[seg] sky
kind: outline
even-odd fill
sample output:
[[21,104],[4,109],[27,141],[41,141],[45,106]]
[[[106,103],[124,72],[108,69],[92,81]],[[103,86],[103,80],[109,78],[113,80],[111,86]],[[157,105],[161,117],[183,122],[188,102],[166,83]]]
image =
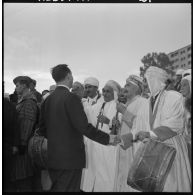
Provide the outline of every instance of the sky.
[[51,68],[59,64],[67,64],[72,71],[74,80],[83,83],[86,78],[92,76],[97,78],[100,83],[100,91],[107,81],[112,79],[116,81],[122,86],[124,86],[126,78],[131,74],[139,75],[139,68],[143,65],[141,61],[142,57],[150,52],[163,52],[168,53],[191,44],[191,4],[185,3],[143,4],[129,3],[105,4],[107,3],[97,4],[90,3],[88,4],[69,4],[63,3],[59,4],[51,3],[53,4],[8,3],[4,3],[4,15],[3,19],[4,23],[4,69],[5,92],[9,93],[13,93],[15,86],[12,81],[16,76],[23,75],[27,75],[36,80],[37,84],[36,88],[40,93],[54,83],[50,72]]

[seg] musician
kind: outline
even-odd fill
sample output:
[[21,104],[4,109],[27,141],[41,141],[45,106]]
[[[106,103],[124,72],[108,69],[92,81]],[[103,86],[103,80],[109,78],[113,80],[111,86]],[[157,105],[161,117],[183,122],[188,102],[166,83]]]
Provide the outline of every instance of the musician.
[[172,166],[165,183],[163,191],[166,192],[191,192],[191,170],[188,156],[187,147],[183,134],[184,130],[184,120],[183,115],[184,113],[183,98],[181,94],[175,91],[170,90],[168,91],[164,90],[165,84],[168,77],[167,72],[161,68],[153,66],[150,66],[146,71],[145,76],[151,93],[151,97],[149,98],[150,112],[148,112],[150,124],[150,132],[145,133],[140,131],[136,136],[139,140],[143,140],[148,137],[152,137],[173,147],[176,149],[176,156]]
[[105,145],[112,143],[117,140],[116,136],[105,133],[96,129],[90,124],[89,125],[80,100],[77,95],[74,94],[69,91],[72,86],[73,82],[73,77],[71,71],[66,64],[60,64],[51,69],[51,74],[57,85],[55,91],[46,98],[41,107],[40,130],[41,134],[45,136],[48,140],[48,168],[52,183],[51,191],[56,192],[76,192],[80,191],[80,187],[82,170],[85,166],[85,149],[83,141],[83,135],[84,135],[93,140]]
[[[142,91],[143,87],[142,80],[141,78],[135,75],[131,75],[126,79],[125,90],[125,95],[127,99],[127,100],[126,104],[120,103],[117,104],[117,108],[118,112],[122,113],[121,135],[128,134],[128,133],[132,134],[135,139],[135,135],[140,129],[145,131],[149,130],[148,121],[144,118],[147,108],[148,110],[147,103],[147,99],[141,96]],[[130,136],[131,137],[127,137],[125,147],[120,147],[119,152],[119,156],[117,168],[118,169],[117,174],[117,182],[116,189],[114,189],[118,192],[132,192],[137,191],[128,186],[127,183],[128,171],[133,161],[135,154],[137,150],[140,145],[140,143],[133,143],[132,145],[132,137]]]
[[[113,192],[114,190],[115,179],[116,167],[118,147],[119,146],[115,147],[111,146],[111,147],[104,146],[94,142],[91,142],[87,151],[88,161],[88,165],[85,170],[83,174],[83,183],[82,187],[83,191],[90,192]],[[118,98],[118,94],[120,91],[120,85],[116,82],[111,80],[107,82],[102,90],[102,93],[104,98],[104,102],[100,104],[100,103],[95,104],[92,108],[91,117],[92,124],[103,131],[107,133],[111,133],[112,121],[117,112],[116,107],[116,101]]]

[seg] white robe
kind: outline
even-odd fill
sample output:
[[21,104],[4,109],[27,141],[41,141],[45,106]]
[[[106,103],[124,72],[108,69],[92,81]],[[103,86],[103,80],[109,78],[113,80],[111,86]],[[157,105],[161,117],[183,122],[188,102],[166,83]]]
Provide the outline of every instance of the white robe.
[[[87,149],[86,147],[87,155],[87,165],[86,169],[83,170],[81,189],[84,191],[88,192],[92,191],[97,192],[113,192],[114,188],[117,153],[119,146],[105,146],[103,145],[88,139],[87,142]],[[109,125],[105,124],[104,123],[101,129],[101,125],[100,123],[98,129],[99,129],[107,133],[110,133],[109,127],[111,126],[111,122],[117,111],[116,108],[116,103],[113,99],[113,101],[107,102],[104,107],[103,115],[110,119],[110,123]],[[101,108],[102,104],[95,104],[89,113],[90,123],[91,121],[94,126],[96,126],[97,122],[97,117]]]
[[[163,191],[166,192],[191,192],[191,170],[188,155],[187,146],[183,135],[184,129],[184,120],[183,116],[184,112],[184,108],[181,94],[175,91],[164,91],[157,99],[155,103],[153,113],[155,112],[155,109],[157,109],[156,116],[154,121],[153,128],[161,126],[165,126],[169,127],[173,131],[177,133],[177,135],[165,141],[168,145],[173,146],[176,150],[176,156],[169,174],[165,183]],[[157,108],[157,102],[160,97],[159,103]]]
[[[130,103],[127,108],[127,111],[135,116],[134,120],[132,122],[132,128],[129,127],[126,123],[127,122],[123,122],[123,118],[122,117],[121,135],[126,134],[132,132],[133,136],[140,131],[149,131],[149,127],[148,118],[145,117],[148,116],[148,108],[147,99],[140,96],[136,96]],[[119,149],[117,166],[117,178],[115,182],[115,191],[118,192],[137,192],[127,184],[127,180],[128,174],[130,167],[131,166],[136,152],[142,142],[137,142],[139,143],[133,143],[133,146],[125,150],[121,148]],[[128,120],[128,116],[125,116],[126,120]]]

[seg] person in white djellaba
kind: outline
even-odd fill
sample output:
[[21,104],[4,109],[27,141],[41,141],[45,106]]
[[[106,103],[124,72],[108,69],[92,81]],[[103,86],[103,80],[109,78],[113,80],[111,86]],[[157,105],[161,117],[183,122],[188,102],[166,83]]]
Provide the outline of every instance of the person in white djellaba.
[[151,123],[150,133],[141,131],[135,136],[140,140],[144,140],[144,139],[152,136],[156,139],[175,148],[176,150],[176,155],[171,168],[164,185],[163,192],[191,192],[191,169],[188,154],[187,147],[183,133],[184,131],[184,110],[183,99],[182,95],[178,92],[171,90],[168,91],[164,89],[167,78],[167,73],[164,69],[154,66],[150,66],[146,71],[145,76],[151,93],[151,97],[149,98],[148,102],[151,106],[150,113],[148,112],[149,117]]
[[[114,192],[115,177],[116,171],[117,153],[120,146],[113,146],[103,147],[99,144],[94,143],[96,142],[91,142],[90,149],[87,154],[88,166],[83,173],[81,189],[87,192]],[[116,115],[117,112],[116,107],[117,103],[116,102],[118,98],[118,94],[120,91],[120,85],[116,82],[110,79],[105,85],[102,91],[104,99],[104,103],[98,103],[93,106],[90,115],[90,122],[99,129],[107,133],[117,133],[112,131],[112,120]]]
[[[117,110],[121,113],[123,114],[122,117],[121,130],[120,134],[122,135],[130,133],[134,134],[133,135],[135,138],[135,134],[141,130],[149,131],[149,124],[147,118],[145,117],[149,108],[147,103],[147,99],[141,96],[142,91],[143,87],[142,78],[135,75],[130,75],[126,80],[125,89],[125,93],[127,100],[126,104],[119,103],[117,106]],[[128,172],[132,163],[134,159],[135,154],[141,143],[142,142],[131,144],[131,139],[127,138],[126,136],[125,143],[126,146],[119,149],[117,166],[117,176],[115,184],[115,191],[120,192],[133,192],[137,191],[130,187],[127,183]]]

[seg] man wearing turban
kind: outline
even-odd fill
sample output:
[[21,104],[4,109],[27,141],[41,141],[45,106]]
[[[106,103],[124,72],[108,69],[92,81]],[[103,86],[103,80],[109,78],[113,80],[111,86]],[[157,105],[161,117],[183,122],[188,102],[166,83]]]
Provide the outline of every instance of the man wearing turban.
[[[83,183],[82,190],[88,192],[94,191],[95,192],[113,192],[115,183],[116,166],[117,160],[117,153],[120,146],[116,146],[102,147],[101,145],[91,141],[87,149],[88,165],[83,174]],[[117,112],[116,107],[117,103],[118,95],[120,91],[120,85],[115,81],[109,80],[105,85],[102,91],[104,102],[102,103],[97,103],[92,107],[89,119],[95,127],[107,133],[111,133],[112,124],[112,120],[116,115]]]
[[118,160],[117,169],[117,178],[116,180],[115,191],[120,192],[135,192],[135,190],[129,186],[127,184],[128,171],[134,159],[136,151],[140,145],[140,143],[136,143],[132,144],[132,136],[134,137],[137,132],[141,130],[145,130],[145,131],[149,130],[149,126],[148,122],[145,117],[146,113],[148,109],[147,104],[147,99],[141,96],[142,91],[143,87],[142,80],[141,78],[135,75],[130,75],[126,80],[125,89],[125,93],[127,100],[126,104],[118,103],[117,108],[118,112],[122,113],[121,131],[120,133],[123,138],[124,146],[121,148],[119,148]]
[[103,102],[102,101],[102,98],[101,97],[98,93],[99,81],[94,77],[87,77],[89,78],[85,79],[84,84],[85,89],[85,93],[87,97],[86,101],[84,103],[84,108],[86,103],[86,106],[90,105],[94,105],[95,104],[99,101]]
[[171,90],[168,91],[164,89],[166,84],[165,84],[168,77],[166,71],[158,67],[150,66],[146,71],[145,76],[152,96],[148,99],[149,103],[150,109],[148,113],[149,117],[150,125],[150,129],[149,133],[144,132],[140,131],[136,136],[136,138],[142,141],[146,138],[152,137],[159,140],[159,141],[169,145],[176,149],[176,155],[171,168],[164,185],[163,192],[191,192],[191,171],[187,148],[184,137],[184,120],[183,115],[184,113],[183,98],[181,94],[175,91]]

